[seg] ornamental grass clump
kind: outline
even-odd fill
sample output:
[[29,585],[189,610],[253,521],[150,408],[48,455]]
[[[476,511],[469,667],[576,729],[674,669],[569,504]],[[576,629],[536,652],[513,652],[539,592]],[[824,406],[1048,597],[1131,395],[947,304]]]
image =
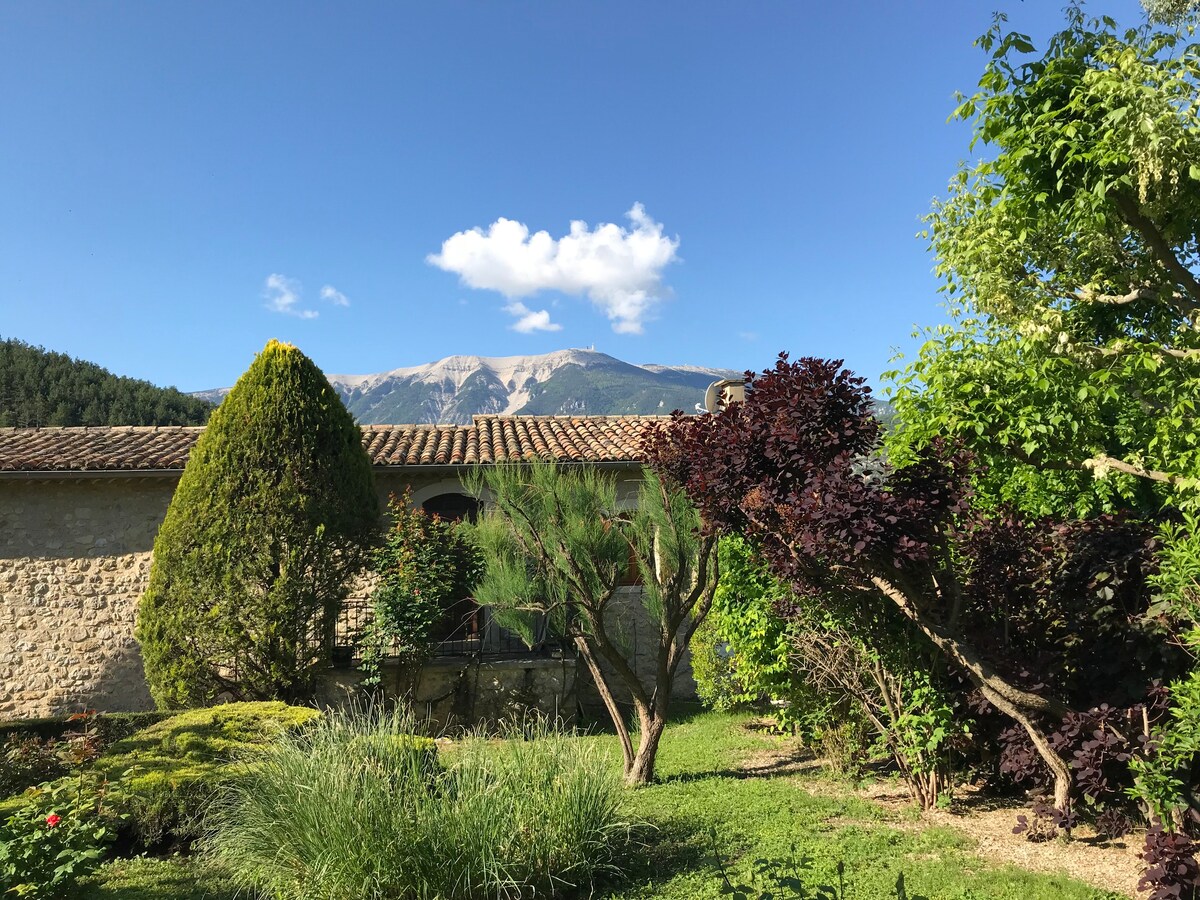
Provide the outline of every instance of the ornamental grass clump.
[[326,717],[307,732],[283,735],[246,778],[232,785],[212,809],[204,849],[241,887],[278,900],[299,900],[507,898],[555,895],[591,884],[599,873],[613,868],[615,849],[626,833],[619,820],[620,780],[599,748],[541,727],[507,739],[467,738],[439,756],[434,741],[411,735],[411,723],[402,715],[377,711]]

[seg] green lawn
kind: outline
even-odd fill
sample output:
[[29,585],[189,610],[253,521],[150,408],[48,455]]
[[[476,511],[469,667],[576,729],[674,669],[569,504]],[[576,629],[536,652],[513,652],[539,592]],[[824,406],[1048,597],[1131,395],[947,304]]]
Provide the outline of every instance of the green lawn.
[[[844,863],[849,897],[859,900],[894,897],[897,876],[902,871],[910,900],[1100,900],[1117,897],[1068,879],[991,866],[971,852],[974,841],[960,831],[943,828],[918,829],[876,806],[853,796],[838,797],[816,796],[805,791],[802,777],[745,777],[738,764],[748,753],[771,746],[774,738],[746,730],[744,717],[704,713],[677,722],[667,731],[660,754],[659,784],[629,793],[629,819],[648,823],[639,833],[640,844],[630,852],[629,877],[621,883],[601,886],[595,895],[612,899],[647,898],[682,900],[722,897],[714,853],[726,861],[733,881],[747,882],[755,859],[784,860],[792,856],[807,861],[805,883],[835,883],[838,862]],[[137,860],[111,863],[90,881],[83,895],[89,900],[146,900],[162,898],[232,900],[234,892],[222,884],[219,875],[198,873],[191,862]],[[608,737],[584,738],[612,743],[616,761],[615,741]]]

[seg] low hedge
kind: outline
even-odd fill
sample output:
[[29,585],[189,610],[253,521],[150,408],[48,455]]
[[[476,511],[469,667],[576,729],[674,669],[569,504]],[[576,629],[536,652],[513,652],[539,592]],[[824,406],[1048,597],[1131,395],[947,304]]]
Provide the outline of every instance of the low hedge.
[[27,788],[78,772],[88,767],[93,759],[108,746],[127,737],[140,729],[167,718],[169,713],[152,713],[98,714],[92,713],[0,723],[0,799],[19,793]]
[[[159,711],[99,713],[92,720],[92,724],[102,742],[107,745],[127,737],[137,731],[172,717],[176,713]],[[0,746],[11,736],[57,739],[80,728],[80,721],[70,721],[70,715],[0,721]]]
[[304,726],[321,716],[316,709],[290,706],[282,702],[252,702],[231,704],[181,713],[140,731],[115,744],[96,761],[96,769],[119,787],[122,809],[129,814],[134,835],[140,844],[150,846],[164,842],[185,843],[199,835],[201,809],[221,783],[240,776],[255,755],[280,733]]
[[[145,847],[188,843],[199,834],[201,809],[220,784],[243,773],[256,754],[281,732],[302,727],[320,717],[316,709],[289,706],[281,702],[252,702],[225,705],[173,714],[110,745],[90,767],[89,776],[106,784],[113,812],[122,815],[135,843]],[[27,803],[44,803],[40,790],[33,789],[0,805],[0,821]]]

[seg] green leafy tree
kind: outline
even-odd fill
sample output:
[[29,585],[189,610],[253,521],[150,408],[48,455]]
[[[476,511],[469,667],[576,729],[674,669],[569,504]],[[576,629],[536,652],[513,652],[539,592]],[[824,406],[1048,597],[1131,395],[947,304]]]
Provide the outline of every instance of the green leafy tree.
[[1200,0],[1142,0],[1142,6],[1146,11],[1151,21],[1168,24],[1178,23],[1200,10]]
[[928,218],[928,236],[956,321],[930,333],[918,360],[899,376],[894,401],[900,420],[892,452],[923,446],[937,433],[963,436],[996,467],[993,484],[1011,481],[1011,497],[1050,506],[1061,501],[1092,509],[1123,505],[1156,508],[1166,499],[1194,501],[1200,464],[1194,402],[1200,379],[1200,45],[1187,43],[1189,32],[1164,32],[1145,27],[1120,33],[1111,19],[1086,20],[1079,7],[1070,7],[1067,28],[1052,38],[1040,59],[1026,36],[1003,31],[1003,16],[978,43],[991,57],[975,95],[962,101],[954,116],[973,123],[975,139],[991,153],[962,167]]
[[[666,723],[675,676],[692,637],[709,610],[718,579],[716,537],[703,533],[698,513],[683,493],[652,471],[646,469],[636,508],[625,512],[618,504],[613,476],[590,467],[567,469],[548,462],[534,461],[527,464],[493,466],[475,475],[468,488],[489,503],[472,531],[485,559],[485,572],[474,594],[479,602],[495,609],[501,622],[529,636],[535,618],[542,617],[555,632],[573,642],[588,669],[621,741],[625,778],[630,784],[653,781],[657,750]],[[639,671],[634,660],[628,609],[617,596],[632,561],[641,577],[640,601],[652,626],[654,648],[652,672]],[[621,703],[632,703],[638,726],[636,749]]]
[[[898,422],[889,446],[894,463],[910,463],[944,434],[963,440],[987,466],[976,478],[976,504],[1018,508],[1035,515],[1082,515],[1131,508],[1154,520],[1194,510],[1200,497],[1200,441],[1195,402],[1200,383],[1200,55],[1191,26],[1168,32],[1145,26],[1120,32],[1111,18],[1088,19],[1072,5],[1065,29],[1053,37],[1039,58],[1027,36],[1005,32],[1003,16],[978,43],[990,56],[976,94],[963,100],[954,116],[972,123],[981,154],[961,168],[928,218],[928,237],[952,312],[952,322],[930,331],[917,359],[893,375]],[[1148,744],[1162,749],[1158,760],[1142,764],[1138,792],[1153,810],[1182,808],[1195,752],[1195,677],[1173,686],[1173,725]],[[1169,625],[1172,640],[1186,639],[1186,623],[1198,621],[1188,577],[1162,579],[1160,602],[1127,626],[1131,636],[1145,623]],[[1167,524],[1159,531],[1166,563],[1200,557],[1197,531]],[[1160,21],[1182,4],[1148,3]]]
[[157,537],[148,588],[140,603],[137,633],[152,694],[161,708],[184,708],[211,703],[218,698],[302,701],[311,698],[318,669],[328,661],[335,621],[352,575],[360,569],[380,519],[370,463],[362,448],[360,432],[319,369],[294,346],[273,341],[265,347],[219,407],[192,452]]

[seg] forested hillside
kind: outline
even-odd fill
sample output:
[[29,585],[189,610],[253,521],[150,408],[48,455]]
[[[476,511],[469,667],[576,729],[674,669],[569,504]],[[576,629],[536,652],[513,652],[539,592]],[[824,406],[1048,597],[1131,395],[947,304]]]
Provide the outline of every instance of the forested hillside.
[[162,388],[142,380],[118,376],[95,364],[79,360],[13,339],[0,341],[0,426],[93,425],[186,425],[203,424],[213,408],[211,403],[170,388]]

